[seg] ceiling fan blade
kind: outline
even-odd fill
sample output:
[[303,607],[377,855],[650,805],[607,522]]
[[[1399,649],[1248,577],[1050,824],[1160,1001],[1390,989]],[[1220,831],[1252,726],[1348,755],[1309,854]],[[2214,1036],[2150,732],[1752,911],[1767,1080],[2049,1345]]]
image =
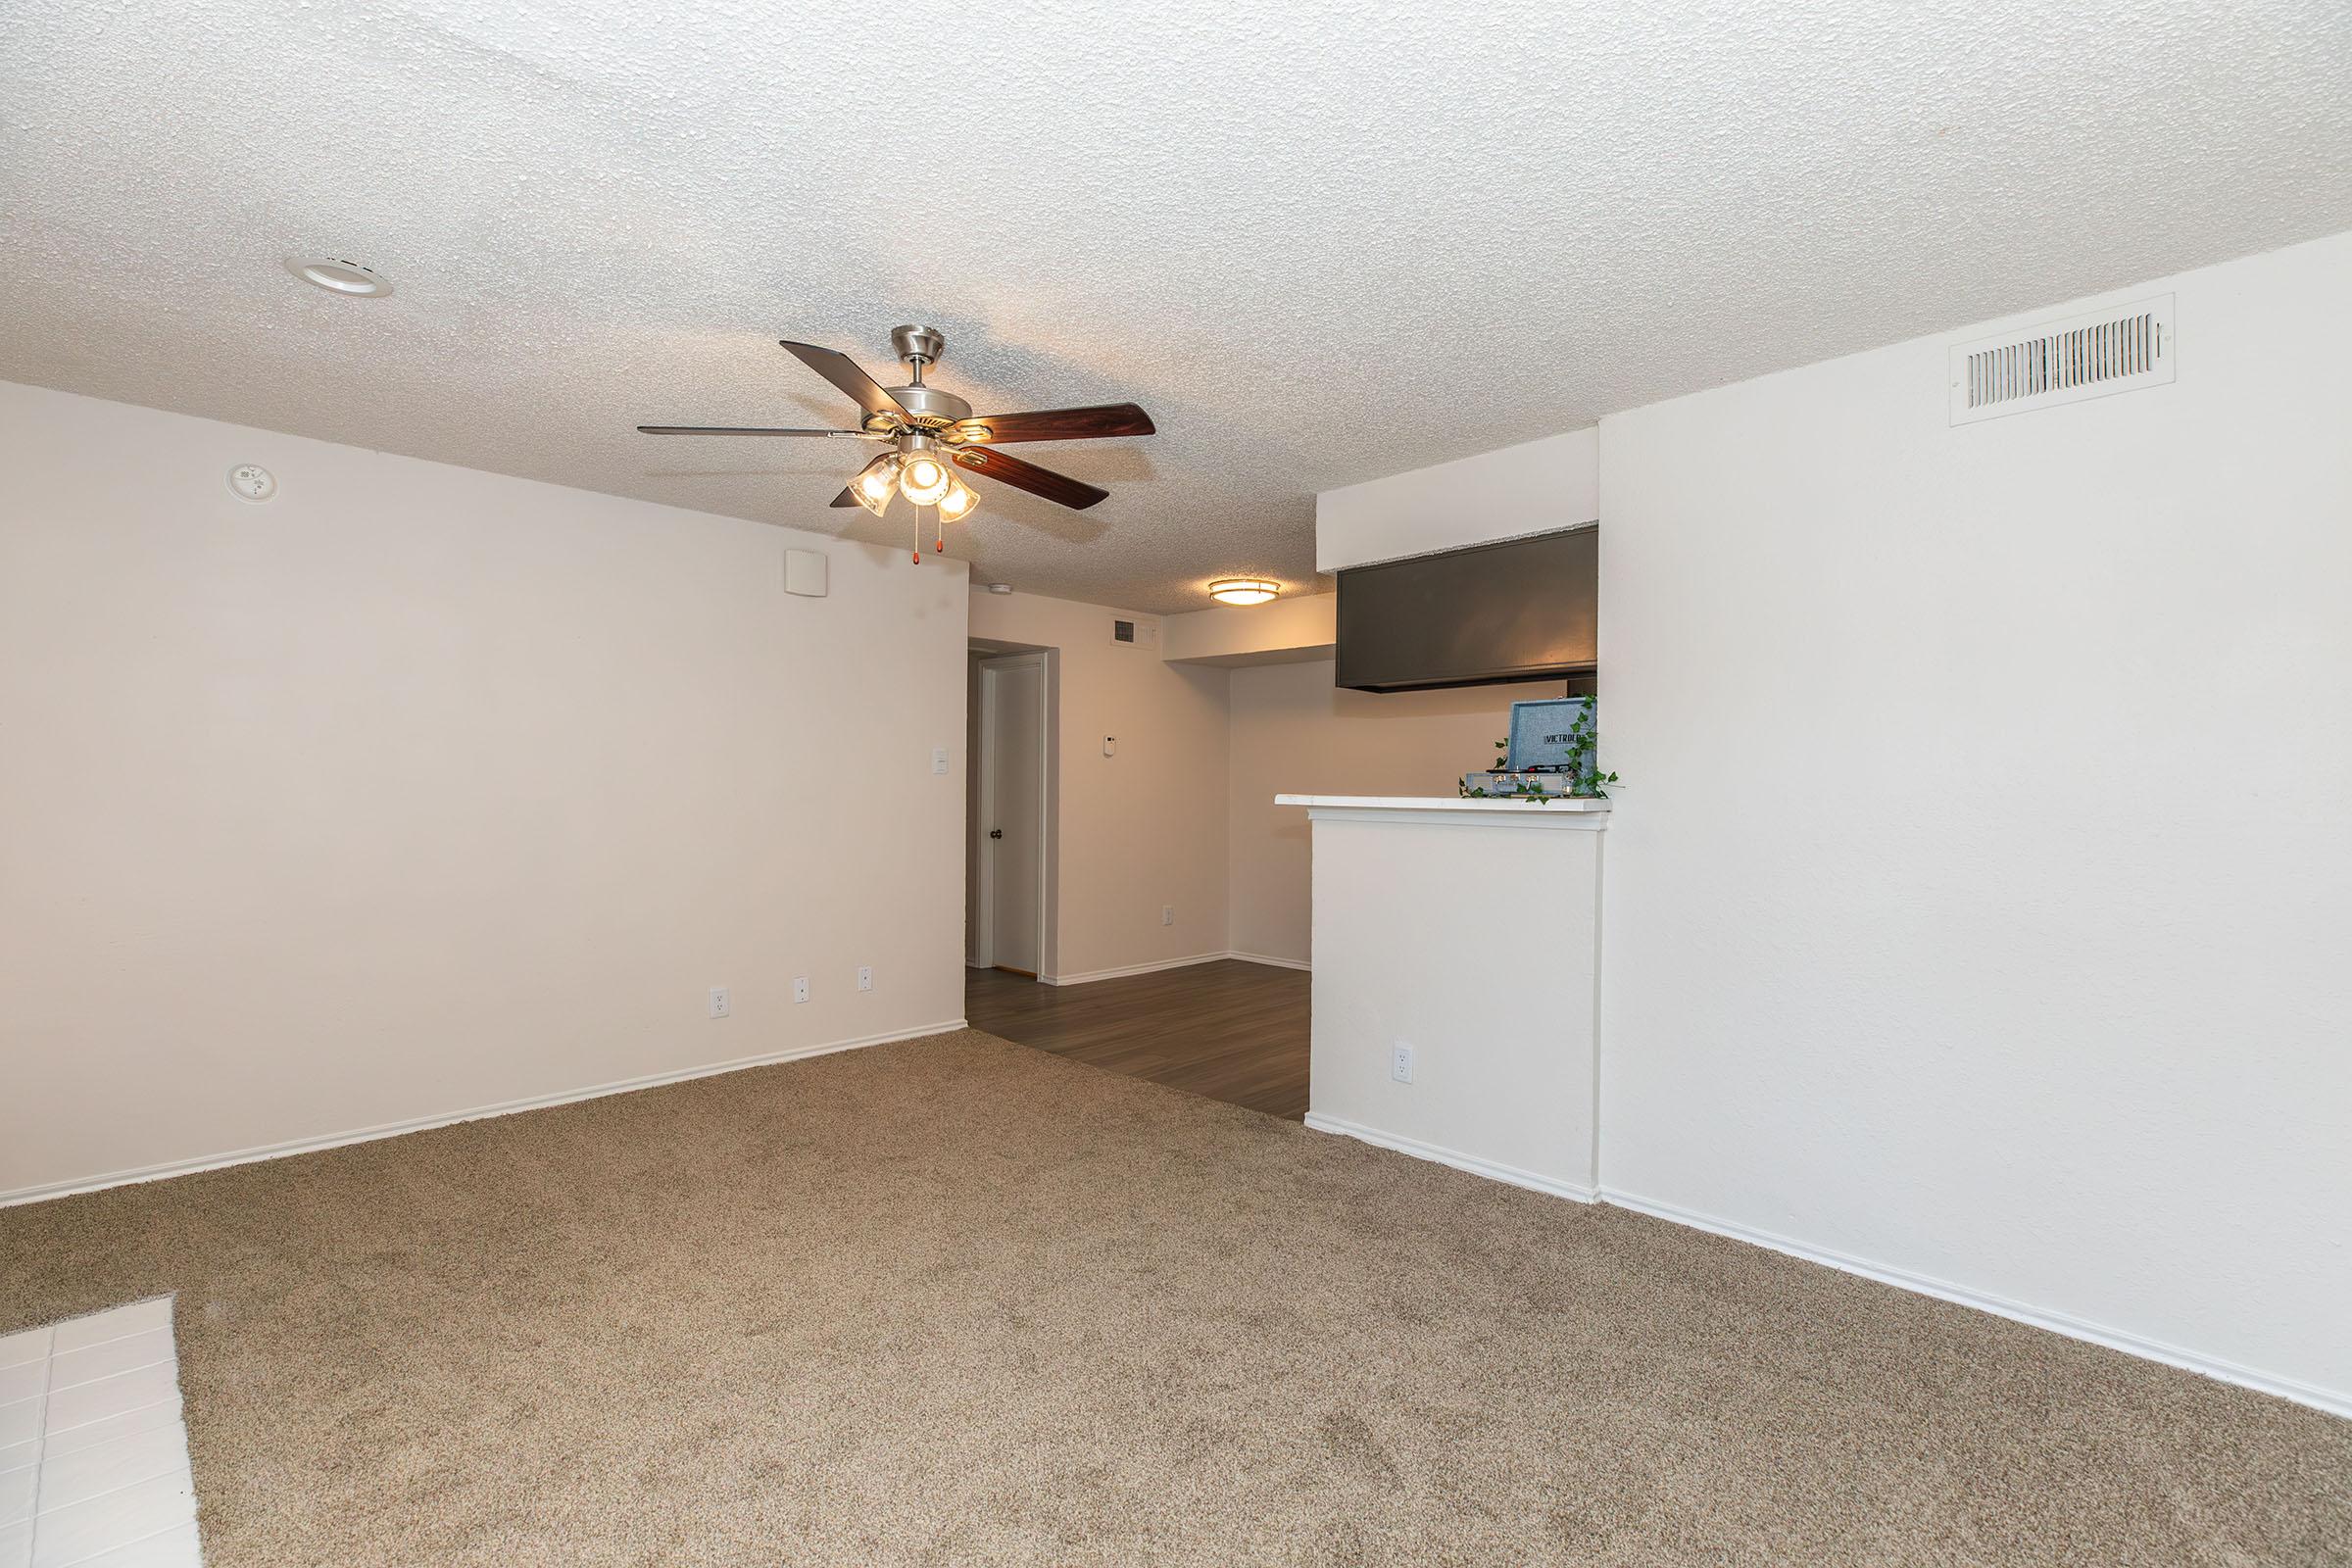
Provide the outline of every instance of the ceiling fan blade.
[[1132,402],[1110,405],[979,416],[961,420],[947,433],[956,440],[998,443],[1137,436],[1155,434],[1155,426],[1146,412]]
[[753,427],[714,427],[657,425],[640,425],[635,428],[641,433],[656,435],[706,435],[790,437],[836,437],[868,439],[867,433],[862,431],[827,429]]
[[829,504],[832,508],[842,508],[857,507],[858,503],[851,488],[845,486]]
[[1107,498],[1107,492],[987,447],[966,447],[953,453],[956,465],[1075,510],[1087,509]]
[[856,402],[869,415],[889,415],[902,421],[910,422],[906,409],[845,355],[819,346],[780,339],[780,345]]

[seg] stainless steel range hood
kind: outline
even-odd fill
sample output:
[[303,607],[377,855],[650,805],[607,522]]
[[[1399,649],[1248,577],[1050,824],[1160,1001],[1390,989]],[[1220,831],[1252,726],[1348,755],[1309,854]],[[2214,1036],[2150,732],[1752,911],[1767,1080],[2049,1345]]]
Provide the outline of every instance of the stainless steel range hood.
[[1596,669],[1597,524],[1575,529],[1351,568],[1338,572],[1336,678],[1339,687],[1378,692],[1587,676]]

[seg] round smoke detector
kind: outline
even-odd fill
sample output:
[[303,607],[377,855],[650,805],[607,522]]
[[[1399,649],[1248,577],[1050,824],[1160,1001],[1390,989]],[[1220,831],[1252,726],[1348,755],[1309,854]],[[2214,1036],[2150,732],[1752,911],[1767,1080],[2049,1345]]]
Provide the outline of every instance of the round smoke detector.
[[285,260],[286,270],[300,279],[333,293],[354,297],[386,297],[394,291],[391,282],[376,272],[361,265],[338,259],[317,259],[296,257]]

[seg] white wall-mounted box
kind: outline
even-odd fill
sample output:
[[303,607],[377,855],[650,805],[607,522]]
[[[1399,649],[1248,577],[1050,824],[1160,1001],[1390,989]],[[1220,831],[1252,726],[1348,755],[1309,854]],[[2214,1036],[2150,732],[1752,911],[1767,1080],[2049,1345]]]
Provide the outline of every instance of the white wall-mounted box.
[[785,588],[787,593],[807,597],[826,597],[829,586],[829,560],[821,551],[789,549],[785,553]]

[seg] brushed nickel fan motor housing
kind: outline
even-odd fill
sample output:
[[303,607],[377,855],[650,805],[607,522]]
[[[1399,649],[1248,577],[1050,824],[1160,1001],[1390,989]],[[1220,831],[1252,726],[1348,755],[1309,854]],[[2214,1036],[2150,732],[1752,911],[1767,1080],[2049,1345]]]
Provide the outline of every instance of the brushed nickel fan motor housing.
[[906,386],[887,389],[918,427],[937,428],[968,418],[972,411],[968,402],[952,394],[917,383]]
[[[902,326],[892,329],[891,340],[898,357],[911,368],[907,385],[886,389],[907,416],[906,424],[917,430],[937,430],[970,417],[972,408],[966,400],[923,384],[922,376],[927,366],[937,363],[947,347],[946,335],[933,327]],[[861,422],[868,431],[884,431],[899,427],[901,422],[889,414],[870,415]]]
[[934,327],[904,325],[893,329],[890,335],[895,354],[903,361],[915,360],[928,364],[939,362],[948,343],[944,334]]

